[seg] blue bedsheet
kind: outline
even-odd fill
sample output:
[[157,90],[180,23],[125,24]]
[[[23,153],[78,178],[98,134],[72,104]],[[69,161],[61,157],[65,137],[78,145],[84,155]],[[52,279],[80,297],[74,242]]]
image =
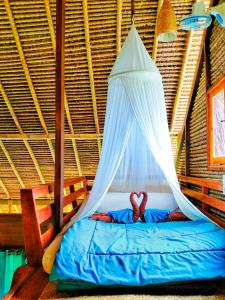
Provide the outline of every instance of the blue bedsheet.
[[75,223],[64,236],[62,242],[60,250],[57,254],[54,269],[54,275],[52,279],[71,279],[98,285],[112,285],[139,286],[155,284],[199,279],[200,280],[225,277],[225,231],[211,223],[204,221],[166,222],[166,223],[151,224],[145,223],[125,224],[105,223],[88,219],[84,219]]

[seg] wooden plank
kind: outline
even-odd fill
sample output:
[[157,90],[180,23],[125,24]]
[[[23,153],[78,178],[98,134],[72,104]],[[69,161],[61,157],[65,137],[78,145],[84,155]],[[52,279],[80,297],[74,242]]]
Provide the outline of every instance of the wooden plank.
[[52,206],[50,205],[47,206],[37,211],[38,216],[38,220],[39,224],[41,224],[45,221],[49,219],[53,216],[52,210]]
[[64,207],[66,206],[75,200],[82,195],[86,195],[86,189],[84,188],[82,188],[78,190],[73,193],[70,194],[64,197]]
[[[73,194],[75,192],[75,188],[73,184],[72,186],[69,186],[70,194]],[[77,207],[77,200],[74,200],[72,203],[72,207],[75,208]],[[65,197],[64,200],[65,201]],[[65,206],[65,202],[64,203]]]
[[23,230],[22,215],[20,214],[0,214],[0,248],[5,248],[16,247],[23,248],[24,246],[24,239]]
[[225,201],[220,200],[214,197],[203,194],[199,192],[184,188],[182,191],[184,194],[194,198],[204,203],[221,211],[225,212]]
[[42,247],[41,238],[41,233],[38,221],[38,217],[37,212],[35,200],[31,189],[22,189],[21,192],[21,203],[23,218],[24,239],[27,259],[29,266],[33,266],[32,267],[41,265],[42,257],[44,252]]
[[[35,200],[38,198],[42,197],[46,197],[48,195],[49,191],[49,185],[45,185],[47,184],[43,185],[40,185],[36,187],[32,188],[32,193]],[[21,190],[23,190],[22,188]]]
[[86,177],[84,176],[78,176],[80,177],[71,178],[73,179],[68,179],[64,180],[64,186],[65,188],[75,184],[81,183],[85,181],[86,181]]
[[55,195],[54,205],[55,213],[55,234],[59,233],[62,227],[63,223],[63,200],[64,178],[64,88],[64,46],[65,14],[65,0],[57,0],[56,3],[56,132],[55,157],[56,161],[55,164],[55,183],[54,187]]
[[41,243],[44,250],[52,241],[54,237],[54,227],[50,227],[49,229],[42,234],[41,239]]
[[29,279],[34,272],[35,272],[35,268],[34,268],[27,266],[23,266],[21,267],[15,271],[10,291],[1,299],[4,300],[17,299],[19,298],[15,296],[16,294],[21,288]]
[[213,189],[219,191],[223,191],[223,186],[221,182],[213,181],[214,180],[209,180],[201,178],[189,177],[181,175],[179,175],[178,178],[181,182],[184,182],[200,186],[202,186]]
[[28,279],[21,287],[16,294],[16,295],[14,299],[38,299],[40,295],[45,287],[47,285],[49,276],[44,271],[42,267],[40,267],[36,269],[35,270]]
[[225,222],[222,220],[211,214],[204,209],[199,208],[201,212],[203,212],[207,217],[220,226],[220,227],[225,228]]
[[63,224],[65,225],[70,219],[70,218],[74,216],[80,207],[80,205],[78,205],[78,206],[65,215],[63,219]]

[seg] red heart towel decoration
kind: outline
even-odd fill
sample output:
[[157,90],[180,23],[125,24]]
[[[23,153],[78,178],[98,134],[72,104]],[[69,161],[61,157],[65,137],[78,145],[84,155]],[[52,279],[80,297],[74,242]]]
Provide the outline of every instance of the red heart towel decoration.
[[[144,213],[148,198],[146,192],[132,192],[130,195],[130,200],[133,210],[133,220],[134,222],[140,217],[143,222],[144,222],[143,217],[144,219]],[[138,207],[138,205],[134,198],[134,195],[136,195],[138,199],[139,198],[143,195],[143,197],[142,201],[140,205],[140,207]]]

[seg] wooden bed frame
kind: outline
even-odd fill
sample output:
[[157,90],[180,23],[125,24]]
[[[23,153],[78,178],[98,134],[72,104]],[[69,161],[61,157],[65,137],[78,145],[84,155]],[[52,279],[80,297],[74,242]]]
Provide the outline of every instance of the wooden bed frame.
[[[49,185],[41,185],[37,187],[21,190],[21,201],[23,216],[23,225],[25,245],[28,266],[19,268],[15,273],[11,289],[10,292],[2,299],[14,299],[17,297],[27,299],[37,299],[48,282],[48,275],[44,273],[41,264],[44,249],[50,244],[54,237],[54,227],[52,220],[54,217],[54,209],[53,205],[49,205],[39,210],[37,209],[36,200],[41,197],[46,197],[53,193],[53,184]],[[219,199],[208,195],[209,189],[218,191],[222,191],[222,183],[210,180],[197,178],[193,177],[179,176],[179,181],[187,186],[182,188],[183,193],[198,202],[198,208],[206,214],[210,218],[224,228],[225,228],[225,222],[220,219],[211,213],[210,212],[210,208],[215,208],[222,212],[225,212],[225,201]],[[86,198],[91,188],[87,182],[87,178],[83,176],[67,180],[65,180],[64,185],[65,188],[69,188],[70,193],[64,197],[64,207],[69,204],[73,206],[72,210],[63,216],[63,221],[64,225],[68,222],[71,217],[76,213],[79,207],[78,200],[81,201]],[[201,191],[197,191],[189,188],[189,184],[196,186],[201,187]],[[81,188],[75,190],[75,185],[82,184]],[[187,282],[183,286],[187,288]],[[206,285],[210,285],[208,281]]]
[[[11,289],[5,296],[3,299],[13,299],[17,298],[22,299],[37,299],[48,282],[48,275],[42,270],[42,258],[44,253],[44,249],[51,243],[55,236],[55,226],[54,217],[55,213],[54,204],[47,205],[47,206],[38,210],[37,207],[37,200],[40,198],[47,198],[53,194],[54,184],[46,184],[31,188],[21,189],[21,202],[23,226],[25,248],[28,265],[20,268],[15,272],[12,284]],[[63,206],[65,207],[71,204],[72,208],[70,211],[63,215],[63,225],[65,225],[76,212],[79,208],[81,203],[88,195],[91,187],[88,186],[86,177],[82,176],[71,179],[64,180],[64,188],[69,190],[69,194],[65,196]],[[83,185],[80,188],[76,189],[76,185]]]

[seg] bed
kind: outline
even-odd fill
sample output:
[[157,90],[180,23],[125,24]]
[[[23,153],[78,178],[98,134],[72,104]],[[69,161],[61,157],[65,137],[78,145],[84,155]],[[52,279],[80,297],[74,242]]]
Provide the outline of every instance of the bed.
[[58,290],[79,289],[84,289],[97,287],[124,286],[146,286],[196,280],[203,280],[225,278],[225,231],[212,223],[204,221],[165,222],[156,224],[150,223],[121,224],[107,223],[91,220],[86,218],[73,224],[63,238],[60,249],[56,256],[56,260],[49,280],[58,280]]
[[[43,255],[47,246],[54,243],[54,227],[48,223],[53,223],[54,212],[53,207],[54,206],[50,205],[38,210],[36,204],[39,198],[45,197],[53,192],[53,185],[49,184],[21,190],[21,198],[25,248],[26,248],[27,266],[20,268],[15,272],[12,287],[6,299],[13,299],[17,297],[24,300],[24,295],[33,295],[33,299],[40,295],[45,285],[48,284],[48,275],[43,271],[42,264]],[[195,285],[196,293],[200,288],[202,294],[202,292],[212,288],[217,290],[224,286],[224,272],[225,268],[224,263],[224,231],[210,222],[207,226],[210,230],[203,232],[203,226],[204,224],[199,223],[199,227],[193,225],[191,230],[184,231],[183,227],[194,223],[184,222],[177,223],[167,223],[171,229],[174,225],[173,235],[182,229],[182,238],[185,242],[187,238],[193,237],[192,244],[196,240],[196,245],[201,242],[206,251],[201,251],[204,254],[198,262],[200,267],[207,271],[201,273],[206,280],[199,280],[196,277],[194,282],[185,277],[185,282],[178,278],[174,281],[176,290],[179,289],[180,294],[187,290],[189,295]],[[209,180],[191,177],[179,176],[180,181],[186,183],[196,185],[202,188],[200,191],[184,188],[181,190],[187,195],[195,199],[195,204],[211,219],[225,229],[225,222],[214,214],[211,209],[218,210],[222,215],[225,211],[225,202],[220,199],[207,195],[208,189],[213,189],[217,191],[223,191],[222,183]],[[72,204],[73,210],[63,215],[63,225],[69,221],[70,217],[74,215],[79,207],[79,202],[86,198],[90,189],[88,182],[86,177],[77,177],[69,180],[65,180],[64,186],[71,193],[64,197],[63,205]],[[69,277],[62,274],[57,265],[59,261],[58,257],[63,250],[59,251],[50,279],[58,280],[58,290],[67,290],[89,288],[97,287],[96,283],[91,283],[89,278],[87,281],[74,279],[69,279]],[[65,241],[68,237],[67,234],[72,235],[71,243],[79,240],[81,244],[83,234],[80,231],[79,227],[84,225],[85,235],[90,229],[85,228],[85,224],[90,224],[98,228],[102,223],[88,220],[80,223],[75,223],[64,237],[61,249],[65,248]],[[171,278],[171,284],[161,281],[162,284],[150,283],[151,289],[158,289],[159,292],[170,289],[174,290],[173,278]],[[177,260],[175,263],[171,262],[170,267],[170,271],[182,275]],[[166,223],[159,223],[161,224],[145,225],[139,228],[139,232],[147,226],[157,229],[165,227]],[[137,229],[138,224],[132,225],[108,224],[107,226],[116,226]],[[197,238],[193,234],[193,228],[202,231]],[[193,257],[198,256],[200,251],[196,251],[192,251]],[[185,272],[186,276],[192,274],[188,268]],[[101,247],[106,243],[103,239],[99,243]],[[209,268],[209,262],[211,266],[216,264],[216,268]],[[213,240],[207,239],[213,234]],[[157,243],[146,244],[156,246]],[[164,228],[167,232],[170,228]],[[176,237],[173,240],[175,246]],[[82,185],[84,188],[76,187]],[[131,287],[126,285],[130,291]],[[167,233],[167,237],[172,236]],[[186,247],[183,243],[181,247]],[[207,280],[212,278],[217,280]],[[34,285],[34,281],[39,283]],[[165,289],[161,288],[165,284]],[[107,227],[104,225],[104,231]],[[201,235],[202,239],[198,239]]]

